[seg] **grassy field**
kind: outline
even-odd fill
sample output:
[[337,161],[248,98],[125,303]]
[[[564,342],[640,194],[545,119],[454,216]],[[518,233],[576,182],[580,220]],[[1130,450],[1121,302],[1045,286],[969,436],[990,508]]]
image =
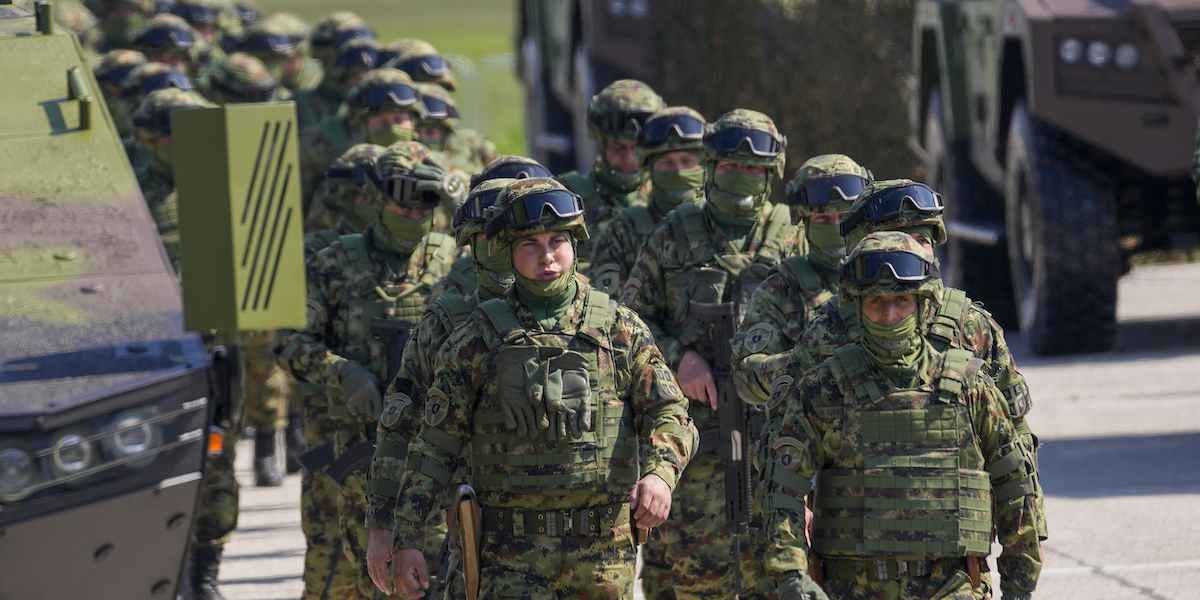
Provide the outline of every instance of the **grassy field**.
[[356,12],[373,27],[384,45],[397,39],[416,37],[428,41],[444,55],[459,55],[476,64],[486,57],[493,57],[474,73],[456,72],[461,85],[456,97],[465,126],[480,130],[496,143],[503,154],[524,154],[522,95],[510,61],[506,67],[495,55],[511,55],[515,2],[503,0],[341,0],[335,4],[316,0],[257,0],[265,12],[289,11],[313,24],[334,9]]

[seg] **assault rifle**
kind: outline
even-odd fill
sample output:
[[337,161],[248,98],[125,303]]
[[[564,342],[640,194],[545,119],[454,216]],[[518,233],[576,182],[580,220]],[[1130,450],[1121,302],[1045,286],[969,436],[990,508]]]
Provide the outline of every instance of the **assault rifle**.
[[380,337],[385,344],[386,358],[386,376],[382,383],[386,389],[399,370],[404,350],[406,346],[413,326],[410,322],[375,317],[371,319],[370,329],[371,333]]

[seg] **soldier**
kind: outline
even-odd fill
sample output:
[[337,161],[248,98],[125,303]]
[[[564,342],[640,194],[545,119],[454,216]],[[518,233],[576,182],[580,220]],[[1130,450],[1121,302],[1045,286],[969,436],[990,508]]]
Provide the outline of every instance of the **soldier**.
[[86,0],[85,5],[97,17],[101,31],[101,37],[96,46],[97,51],[104,53],[119,49],[131,49],[135,32],[144,25],[149,15],[153,13],[153,0]]
[[320,182],[320,177],[334,160],[349,148],[358,143],[368,142],[385,147],[400,141],[415,140],[415,123],[424,113],[412,81],[407,75],[394,69],[377,69],[366,73],[358,85],[351,90],[344,114],[331,115],[301,135],[301,164],[302,194],[306,208],[310,205],[312,196]]
[[742,400],[754,404],[763,404],[770,394],[771,385],[779,375],[783,375],[792,349],[819,308],[837,292],[837,266],[847,250],[839,229],[842,216],[870,181],[870,172],[843,154],[814,156],[803,164],[788,185],[785,197],[791,212],[793,225],[803,223],[809,253],[790,257],[773,269],[754,293],[733,345],[733,362]]
[[281,56],[278,52],[268,56],[260,56],[272,71],[283,87],[291,91],[302,89],[315,89],[323,76],[323,70],[319,62],[309,57],[310,47],[309,36],[312,29],[304,20],[292,13],[279,12],[271,15],[266,20],[274,31],[282,32],[287,35],[293,49],[290,53]]
[[263,62],[248,53],[242,52],[235,52],[222,58],[198,80],[198,90],[214,102],[222,105],[232,103],[258,103],[279,100],[278,94],[280,87],[276,78],[272,76]]
[[[940,351],[952,348],[966,349],[984,361],[1006,404],[1021,441],[1036,459],[1038,442],[1023,417],[1033,408],[1028,386],[1018,370],[1000,327],[986,310],[975,304],[960,290],[946,287],[941,303],[925,305],[920,324],[927,341]],[[915,238],[931,253],[933,247],[945,243],[946,231],[942,218],[943,205],[940,196],[922,184],[906,180],[890,180],[870,183],[854,204],[840,227],[848,247],[852,247],[870,233],[877,231],[902,231]],[[856,340],[863,333],[853,307],[834,297],[819,310],[793,350],[791,372],[801,373],[831,356],[838,347]],[[1034,475],[1038,533],[1044,540],[1048,537],[1043,495],[1035,471]]]
[[[495,203],[497,198],[514,179],[492,179],[484,182],[472,190],[455,215],[455,236],[458,244],[471,250],[465,261],[471,271],[471,283],[461,282],[451,289],[445,283],[454,276],[453,272],[434,287],[429,308],[413,331],[398,372],[388,387],[387,400],[378,428],[377,438],[380,442],[373,457],[367,486],[368,504],[366,524],[370,529],[367,559],[372,580],[379,586],[387,584],[387,564],[391,561],[396,497],[405,469],[408,443],[420,429],[419,415],[425,410],[423,405],[409,406],[413,397],[423,401],[424,397],[411,390],[427,390],[433,384],[433,367],[442,345],[454,329],[466,321],[479,303],[504,296],[512,285],[513,279],[507,247],[497,247],[494,255],[484,236],[485,214]],[[429,560],[428,572],[438,572],[438,564],[433,559],[439,555],[447,529],[445,512],[438,510],[428,524],[427,546],[423,550]]]
[[[776,383],[774,411],[789,397],[782,429],[769,447],[770,462],[763,471],[763,497],[768,499],[769,569],[778,582],[780,600],[876,598],[916,599],[933,597],[960,600],[992,597],[986,560],[994,534],[1004,549],[998,559],[1003,599],[1029,599],[1036,585],[1041,565],[1033,492],[1033,457],[1019,441],[1007,409],[982,360],[961,349],[938,350],[922,336],[919,320],[925,305],[941,303],[943,295],[936,258],[909,235],[896,231],[870,234],[851,250],[839,271],[841,298],[855,309],[863,334],[794,382],[787,376]],[[805,539],[805,497],[811,493],[812,518],[811,549]]]
[[131,115],[126,104],[120,102],[120,88],[121,84],[135,68],[147,62],[146,57],[142,53],[132,50],[113,50],[103,56],[94,70],[94,74],[100,86],[104,99],[116,126],[119,134],[123,138],[129,138],[133,133],[130,121]]
[[[586,210],[585,220],[592,231],[598,234],[616,214],[630,206],[647,204],[650,191],[649,174],[639,168],[635,148],[635,136],[648,117],[662,108],[662,100],[650,87],[640,81],[620,80],[609,85],[592,98],[587,108],[588,134],[598,142],[598,155],[591,172],[587,174],[571,171],[558,176],[561,182],[584,199]],[[589,262],[592,252],[590,244],[581,245],[580,272],[590,274]]]
[[494,144],[477,131],[460,127],[459,114],[455,103],[442,86],[431,83],[417,83],[417,87],[425,110],[425,117],[417,124],[417,135],[419,140],[435,151],[443,152],[452,165],[471,176],[481,171],[500,155]]
[[132,46],[143,53],[149,60],[167,65],[186,74],[191,78],[195,78],[200,69],[202,52],[208,47],[201,39],[196,31],[182,19],[172,14],[157,14],[135,33]]
[[[90,59],[98,54],[96,47],[101,39],[102,34],[98,26],[99,22],[96,16],[83,4],[75,0],[59,1],[54,4],[54,18],[56,23],[74,33],[82,48]],[[20,5],[20,0],[15,4]]]
[[378,214],[382,207],[371,204],[363,191],[366,180],[365,169],[374,167],[374,160],[386,149],[382,146],[364,143],[353,146],[332,163],[326,171],[321,185],[315,193],[313,202],[305,223],[305,231],[308,238],[305,248],[306,257],[311,256],[343,235],[361,232]]
[[314,256],[308,264],[308,321],[305,328],[284,337],[277,351],[280,363],[299,380],[326,387],[329,417],[336,423],[334,460],[326,472],[340,484],[339,508],[344,560],[351,562],[358,598],[372,598],[374,588],[366,568],[367,533],[363,524],[366,512],[365,483],[382,405],[383,381],[389,381],[399,363],[388,356],[398,357],[408,333],[424,313],[430,286],[446,274],[454,252],[454,238],[430,232],[433,208],[445,197],[461,197],[463,182],[448,176],[447,168],[418,142],[400,142],[389,147],[376,161],[376,170],[368,170],[366,194],[382,197],[376,201],[383,207],[378,219],[358,235],[346,235]]
[[170,8],[170,13],[182,18],[199,34],[201,39],[211,48],[220,47],[223,38],[237,34],[242,27],[240,20],[231,9],[231,5],[221,0],[175,0]]
[[717,340],[691,313],[691,303],[734,303],[739,317],[757,286],[775,264],[798,252],[798,235],[787,211],[768,202],[771,179],[782,177],[785,141],[767,115],[739,108],[721,117],[704,137],[706,203],[682,203],[648,236],[626,283],[621,301],[637,311],[646,322],[691,404],[689,412],[701,432],[701,447],[675,492],[680,508],[643,551],[643,582],[646,599],[733,597],[739,575],[742,598],[766,597],[773,591],[761,567],[761,539],[742,545],[740,576],[733,563],[734,534],[725,514],[725,478],[720,456],[716,454],[717,392],[712,367],[728,370],[730,365],[713,365],[716,344],[728,344],[731,340]]
[[511,183],[500,199],[504,210],[487,224],[488,240],[498,248],[509,247],[515,284],[507,296],[483,302],[443,345],[435,367],[434,383],[414,404],[423,404],[421,432],[409,445],[408,466],[397,498],[392,576],[399,595],[418,599],[429,583],[421,548],[427,548],[429,514],[439,510],[456,466],[467,462],[482,511],[482,543],[478,560],[482,596],[505,598],[626,598],[631,596],[635,562],[634,528],[654,527],[665,520],[671,505],[671,490],[693,451],[695,434],[680,393],[651,336],[638,317],[576,277],[574,255],[578,240],[587,237],[582,200],[550,178],[533,178]]
[[375,38],[373,30],[356,14],[349,12],[335,12],[319,21],[310,34],[311,54],[319,62],[323,70],[321,80],[311,89],[304,88],[297,90],[294,96],[297,109],[298,128],[303,132],[325,119],[336,114],[345,100],[350,87],[335,75],[340,71],[336,64],[339,48],[348,41],[360,37]]
[[183,90],[193,90],[192,81],[183,73],[163,64],[155,62],[148,62],[134,68],[122,82],[118,96],[118,103],[121,107],[121,113],[128,116],[125,121],[131,132],[129,136],[122,139],[126,153],[135,171],[149,165],[151,155],[137,144],[136,136],[132,133],[132,115],[151,92],[162,89],[171,88]]
[[645,239],[670,211],[683,202],[703,202],[704,169],[701,165],[703,135],[706,124],[701,114],[687,107],[669,107],[653,115],[638,132],[635,147],[639,169],[649,172],[652,188],[648,204],[631,206],[615,216],[599,234],[593,248],[590,277],[594,286],[615,298],[620,294],[625,280]]
[[472,176],[470,183],[472,189],[484,181],[491,179],[505,178],[520,179],[535,177],[553,177],[547,168],[536,161],[527,157],[512,155],[502,155],[488,164],[481,172]]
[[457,91],[457,85],[449,63],[436,50],[430,43],[418,39],[402,39],[387,45],[387,51],[394,56],[387,60],[385,66],[398,69],[407,73],[415,82],[434,83],[449,91]]

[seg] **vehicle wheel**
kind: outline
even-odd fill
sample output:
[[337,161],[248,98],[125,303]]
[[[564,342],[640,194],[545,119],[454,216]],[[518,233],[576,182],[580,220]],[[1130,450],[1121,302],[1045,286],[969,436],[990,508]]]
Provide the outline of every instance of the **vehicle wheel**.
[[1009,131],[1005,202],[1009,259],[1021,328],[1034,353],[1042,355],[1099,352],[1111,349],[1115,334],[1117,282],[1123,267],[1118,245],[1115,200],[1101,173],[1071,150],[1064,135],[1029,115],[1023,100],[1015,105]]
[[[944,105],[939,87],[934,87],[928,107],[924,137],[926,153],[926,183],[941,193],[946,207],[944,215],[946,223],[1004,224],[1003,200],[991,189],[969,162],[968,142],[951,141],[946,124]],[[973,243],[951,235],[946,244],[938,249],[946,285],[965,290],[972,300],[982,302],[984,306],[1003,327],[1017,327],[1016,308],[1013,299],[1013,290],[1009,274],[1008,256],[1002,240],[997,246],[987,246]]]

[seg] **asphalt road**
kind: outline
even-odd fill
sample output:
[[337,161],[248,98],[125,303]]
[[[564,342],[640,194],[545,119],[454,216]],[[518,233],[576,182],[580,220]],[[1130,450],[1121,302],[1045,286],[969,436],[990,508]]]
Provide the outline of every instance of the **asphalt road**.
[[[1060,600],[1110,598],[1146,598],[1158,600],[1191,600],[1200,597],[1200,484],[1200,264],[1139,267],[1120,281],[1118,348],[1106,354],[1049,359],[1033,358],[1018,333],[1008,335],[1019,365],[1030,385],[1036,407],[1027,419],[1042,443],[1039,458],[1049,515],[1050,538],[1043,546],[1045,563],[1036,597]],[[299,598],[304,542],[299,526],[299,477],[290,476],[282,488],[253,488],[248,446],[239,450],[239,480],[243,483],[240,525],[227,549],[220,573],[221,590],[231,600]]]

